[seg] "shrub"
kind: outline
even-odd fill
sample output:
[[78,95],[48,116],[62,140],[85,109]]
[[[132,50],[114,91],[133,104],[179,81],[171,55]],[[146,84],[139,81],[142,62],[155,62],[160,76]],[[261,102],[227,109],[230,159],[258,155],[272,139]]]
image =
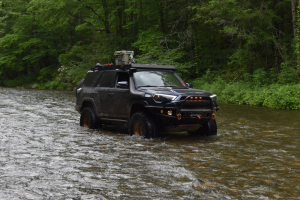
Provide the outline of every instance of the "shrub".
[[195,88],[209,91],[218,95],[218,101],[221,103],[230,103],[250,105],[261,106],[278,109],[300,110],[300,84],[292,84],[284,85],[276,83],[269,85],[260,85],[252,86],[254,82],[239,82],[227,83],[221,79],[210,83],[199,80],[192,81]]

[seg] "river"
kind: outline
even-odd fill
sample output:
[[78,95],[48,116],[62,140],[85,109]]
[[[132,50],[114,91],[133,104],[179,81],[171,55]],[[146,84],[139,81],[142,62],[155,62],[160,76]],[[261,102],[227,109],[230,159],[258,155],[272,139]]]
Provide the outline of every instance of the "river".
[[96,131],[86,129],[79,126],[79,114],[74,110],[75,100],[74,92],[64,91],[49,91],[6,88],[0,87],[0,199],[300,199],[300,111],[275,110],[259,107],[244,106],[225,104],[220,105],[221,109],[217,112],[218,136],[208,137],[202,137],[192,136],[186,133],[166,133],[157,139],[146,139],[127,135],[125,130],[108,126]]

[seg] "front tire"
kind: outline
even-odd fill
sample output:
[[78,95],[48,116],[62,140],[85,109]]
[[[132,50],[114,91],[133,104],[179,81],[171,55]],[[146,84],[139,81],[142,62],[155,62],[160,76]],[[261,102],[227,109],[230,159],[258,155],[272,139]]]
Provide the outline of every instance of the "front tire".
[[159,130],[157,124],[153,118],[147,113],[143,112],[138,112],[134,113],[130,121],[130,125],[129,129],[130,135],[135,135],[139,137],[154,138],[158,137],[159,135]]
[[81,113],[80,122],[80,126],[82,126],[86,128],[92,129],[96,129],[101,127],[100,121],[99,120],[93,108],[89,107],[85,107],[82,111]]
[[209,121],[201,125],[203,126],[201,127],[196,131],[194,132],[188,132],[193,135],[208,136],[212,136],[217,135],[217,124],[215,120],[211,119]]

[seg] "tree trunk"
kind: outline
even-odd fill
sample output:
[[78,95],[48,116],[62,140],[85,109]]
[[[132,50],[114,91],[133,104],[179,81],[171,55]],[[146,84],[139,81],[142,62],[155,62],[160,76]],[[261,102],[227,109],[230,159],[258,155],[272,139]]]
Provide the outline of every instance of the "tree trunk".
[[[298,47],[300,52],[300,20],[299,18],[296,24],[297,26],[298,24],[297,28],[298,32],[299,30],[298,35],[299,33],[298,38],[299,46]],[[300,67],[300,53],[299,51],[298,60],[298,70]],[[299,1],[299,7],[298,11],[299,15],[298,15],[300,18],[300,0]]]
[[[126,26],[127,20],[126,22],[127,16],[125,11],[124,13],[124,11],[126,8],[126,2],[127,1],[123,0],[122,4],[123,4],[123,21],[122,26]],[[128,33],[127,29],[123,29],[123,36],[126,37],[127,35],[127,31]]]
[[[298,26],[299,33],[297,34],[299,34],[298,37],[299,42],[298,40],[299,43],[299,50],[300,48],[300,19],[298,19],[298,24],[297,22]],[[299,1],[299,7],[298,11],[299,15],[298,15],[300,18],[300,0]],[[300,54],[299,57],[300,59]],[[300,63],[299,62],[299,64],[300,64]]]
[[72,38],[71,27],[71,23],[72,22],[68,21],[69,27],[69,41],[71,47],[72,45]]
[[143,12],[142,14],[143,10],[142,12],[143,9],[142,0],[140,0],[139,3],[139,22],[140,26],[139,29],[145,30],[145,25],[143,23]]
[[33,11],[33,25],[34,31],[33,29],[34,34],[34,38],[37,38],[36,33],[36,29],[35,18],[35,14]]
[[123,38],[123,23],[122,25],[123,19],[123,10],[124,8],[122,4],[122,1],[119,1],[117,4],[119,8],[118,9],[118,16],[119,20],[118,31],[119,32],[121,37]]
[[164,12],[163,8],[164,10],[163,4],[161,1],[159,4],[160,9],[159,7],[160,22],[161,31],[165,34],[166,34],[166,32],[164,20]]
[[266,69],[268,69],[268,42],[266,42]]
[[292,13],[293,27],[294,38],[296,38],[296,28],[297,30],[296,21],[297,23],[296,16],[296,5],[295,0],[291,0],[292,8]]
[[107,1],[106,0],[102,0],[104,11],[105,17],[104,22],[106,33],[109,34],[110,32],[109,28],[110,26],[109,27],[108,14],[108,10]]

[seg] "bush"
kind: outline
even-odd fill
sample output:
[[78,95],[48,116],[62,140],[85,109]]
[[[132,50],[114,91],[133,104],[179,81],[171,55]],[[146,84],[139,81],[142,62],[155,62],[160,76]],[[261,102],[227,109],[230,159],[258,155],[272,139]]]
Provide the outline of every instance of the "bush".
[[300,101],[299,103],[300,95],[300,84],[294,84],[284,85],[276,83],[269,85],[258,85],[252,87],[253,83],[245,82],[239,82],[227,83],[221,79],[210,83],[199,80],[192,81],[195,88],[209,91],[218,95],[218,101],[221,103],[231,103],[248,105],[263,106],[271,108],[279,109],[296,110],[300,110]]
[[31,84],[35,82],[36,78],[36,74],[32,73],[27,74],[29,75],[23,75],[19,76],[16,78],[12,80],[5,80],[1,83],[4,83],[2,84],[9,87],[13,87],[20,86],[24,87]]

